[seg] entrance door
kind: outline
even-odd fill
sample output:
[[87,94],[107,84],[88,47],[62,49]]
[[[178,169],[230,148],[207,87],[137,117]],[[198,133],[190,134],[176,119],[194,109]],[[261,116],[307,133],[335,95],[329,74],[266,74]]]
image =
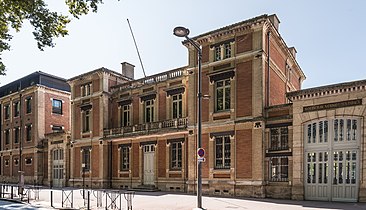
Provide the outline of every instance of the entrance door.
[[304,172],[305,199],[310,200],[341,201],[357,202],[359,185],[358,181],[359,177],[359,159],[360,119],[335,118],[327,120],[312,122],[305,126],[305,155],[304,159],[305,165]]
[[144,177],[144,185],[155,185],[154,180],[154,170],[155,166],[154,162],[155,156],[154,158],[155,152],[155,145],[151,144],[152,145],[144,145],[144,171],[143,169]]
[[52,175],[53,180],[52,178],[53,187],[63,187],[64,183],[64,150],[60,148],[61,149],[54,149],[52,155],[53,153]]

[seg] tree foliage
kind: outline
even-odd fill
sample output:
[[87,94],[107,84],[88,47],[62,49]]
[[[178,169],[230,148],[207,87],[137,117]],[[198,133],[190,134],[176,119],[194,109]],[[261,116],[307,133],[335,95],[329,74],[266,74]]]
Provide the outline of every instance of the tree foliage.
[[[68,35],[67,25],[71,20],[68,16],[49,10],[45,1],[46,0],[0,0],[0,75],[5,75],[5,66],[1,59],[3,51],[10,50],[11,45],[9,43],[13,36],[11,35],[10,30],[12,28],[17,32],[19,32],[22,26],[24,21],[29,21],[34,30],[33,34],[38,46],[39,50],[43,51],[45,47],[55,47],[54,38],[61,37]],[[73,17],[78,18],[89,13],[91,11],[96,13],[98,9],[98,5],[104,2],[101,0],[65,0],[65,4],[69,7],[69,12]]]

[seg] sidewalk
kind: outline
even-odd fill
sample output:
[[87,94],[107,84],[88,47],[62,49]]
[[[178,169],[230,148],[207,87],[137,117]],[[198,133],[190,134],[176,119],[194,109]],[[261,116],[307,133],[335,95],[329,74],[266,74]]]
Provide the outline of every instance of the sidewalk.
[[[316,209],[329,210],[333,209],[356,210],[366,209],[366,203],[350,203],[328,202],[306,201],[279,200],[277,199],[257,199],[222,197],[211,197],[203,196],[203,207],[210,210],[234,209],[241,210],[258,210],[262,209],[271,210],[279,210]],[[196,196],[194,195],[173,193],[157,192],[136,192],[132,202],[134,210],[188,210],[196,207]],[[98,207],[97,204],[96,191],[90,195],[90,209],[105,209],[106,204],[112,207],[113,205],[110,198],[115,199],[115,203],[118,208],[120,204],[123,209],[127,209],[127,204],[123,195],[115,197],[101,193],[102,197],[102,207]],[[50,189],[45,189],[40,191],[40,201],[31,200],[31,204],[50,208]],[[80,191],[75,189],[73,192],[73,208],[78,209],[85,209],[84,200]],[[61,208],[62,200],[62,190],[53,190],[53,200],[55,208]]]
[[[89,195],[89,209],[96,209],[127,209],[127,202],[125,198],[128,191],[118,190],[85,190],[85,199],[83,199],[82,193],[82,189],[71,188],[53,189],[42,188],[38,191],[34,190],[29,191],[30,200],[29,204],[23,205],[24,201],[28,201],[28,193],[23,199],[23,203],[13,204],[6,201],[0,201],[0,209],[78,209],[86,209],[88,205],[88,193]],[[263,209],[268,210],[308,210],[312,209],[331,210],[339,209],[346,210],[366,210],[366,203],[351,203],[329,202],[305,201],[282,200],[276,199],[258,199],[244,198],[203,196],[202,206],[209,210],[234,210],[259,210]],[[197,199],[195,195],[179,193],[155,192],[135,192],[132,201],[132,210],[189,210],[195,208]],[[5,196],[6,199],[10,199],[9,188],[7,188]],[[14,200],[20,200],[14,187]],[[35,199],[36,196],[40,199]]]

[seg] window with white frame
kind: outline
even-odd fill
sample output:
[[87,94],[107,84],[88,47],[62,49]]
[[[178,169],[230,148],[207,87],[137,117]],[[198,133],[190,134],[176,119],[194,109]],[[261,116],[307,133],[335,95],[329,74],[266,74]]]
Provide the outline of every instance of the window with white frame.
[[278,127],[274,128],[271,128],[270,131],[270,145],[269,150],[273,151],[280,150],[287,150],[288,148],[288,127]]
[[6,104],[8,105],[4,105],[4,115],[5,119],[9,119],[10,117],[10,104]]
[[14,109],[14,117],[18,117],[20,114],[20,101],[16,101],[18,102],[14,102],[14,107],[13,105]]
[[87,148],[82,148],[82,166],[81,164],[83,172],[85,172],[90,171],[91,155],[91,148],[89,147],[85,147]]
[[30,97],[29,97],[25,100],[26,102],[26,111],[27,115],[29,113],[31,113],[32,109],[32,105],[31,107],[32,103],[31,105],[32,98]]
[[172,96],[172,115],[173,119],[180,118],[182,117],[182,94],[177,94]]
[[87,84],[81,85],[81,88],[82,96],[87,96],[91,95],[91,91],[92,83],[85,83]]
[[232,46],[230,42],[227,42],[222,44],[214,46],[214,61],[217,61],[229,58],[232,56]]
[[288,181],[288,158],[287,156],[283,156],[281,157],[271,157],[270,160],[270,170],[269,177],[270,181],[276,182],[287,181]]
[[52,99],[52,113],[58,114],[62,114],[62,101],[57,99]]
[[89,132],[90,130],[90,121],[91,119],[90,114],[90,110],[86,110],[82,111],[82,131],[85,132]]
[[305,138],[307,144],[315,144],[328,143],[330,140],[337,143],[348,142],[356,141],[359,137],[360,125],[360,119],[351,117],[341,117],[343,118],[328,119],[315,121],[305,124]]
[[230,136],[219,136],[215,137],[215,168],[218,169],[229,169],[231,164],[231,147]]
[[171,163],[170,165],[172,170],[178,170],[182,168],[182,142],[178,141],[180,142],[176,141],[178,142],[171,142],[170,144],[171,158]]
[[230,108],[231,103],[230,100],[231,84],[230,79],[226,79],[224,80],[216,81],[215,85],[216,85],[215,104],[215,110],[219,112],[219,111],[223,111],[231,109]]
[[127,145],[121,145],[120,148],[120,171],[125,171],[129,170],[130,162],[130,147]]
[[30,124],[28,125],[26,125],[26,141],[31,141],[32,139],[32,125]]
[[145,113],[145,123],[153,122],[154,120],[154,99],[150,99],[152,100],[148,100],[144,101]]
[[120,125],[121,127],[128,126],[131,124],[130,119],[130,107],[131,105],[129,104],[127,105],[125,105],[121,106],[120,117],[120,121],[121,125]]
[[20,127],[15,127],[14,130],[14,142],[15,144],[19,143],[20,135]]

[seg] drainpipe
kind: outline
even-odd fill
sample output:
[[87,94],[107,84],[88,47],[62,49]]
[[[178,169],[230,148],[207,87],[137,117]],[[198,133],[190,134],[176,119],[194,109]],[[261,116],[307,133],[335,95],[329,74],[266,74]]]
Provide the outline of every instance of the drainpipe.
[[267,93],[266,104],[267,108],[270,104],[270,31],[268,31],[267,34],[267,72],[266,91]]

